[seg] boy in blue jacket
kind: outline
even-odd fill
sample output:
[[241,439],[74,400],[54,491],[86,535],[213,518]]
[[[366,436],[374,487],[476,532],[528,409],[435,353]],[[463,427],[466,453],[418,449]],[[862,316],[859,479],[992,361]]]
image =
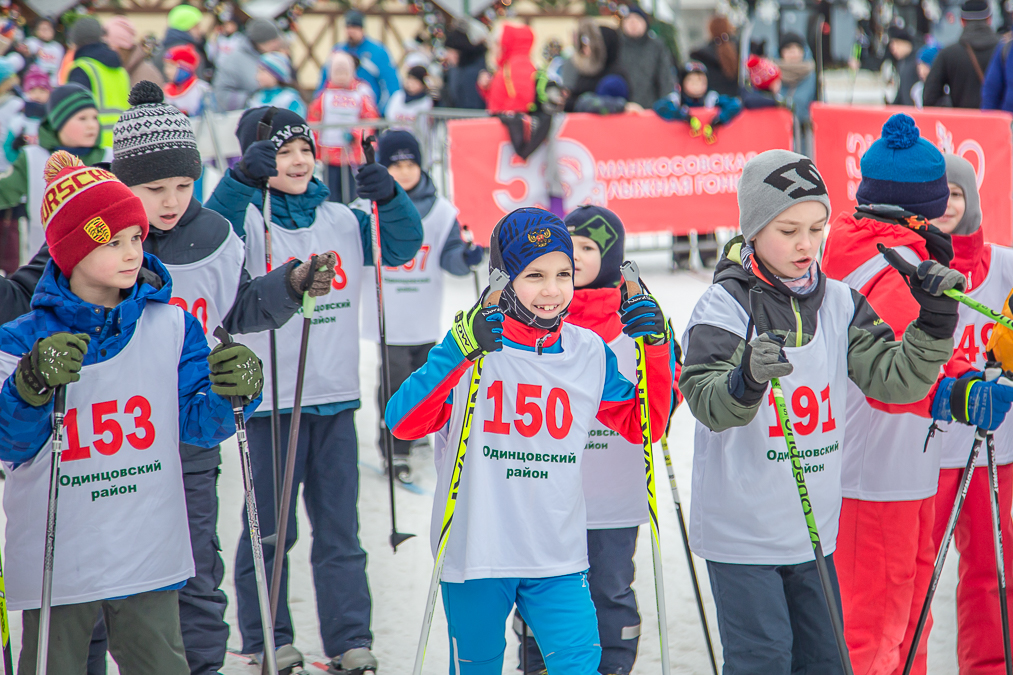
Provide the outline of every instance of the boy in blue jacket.
[[0,456],[7,474],[3,506],[7,515],[6,586],[11,609],[23,610],[22,673],[36,660],[50,465],[52,398],[56,387],[65,386],[67,395],[49,649],[50,672],[84,672],[96,617],[102,612],[109,631],[110,648],[123,674],[183,675],[189,673],[180,632],[177,592],[194,573],[178,444],[182,442],[210,449],[235,432],[230,396],[244,397],[248,414],[256,407],[263,382],[260,362],[249,348],[236,344],[210,351],[197,318],[169,304],[173,284],[163,265],[141,249],[149,227],[143,203],[108,171],[86,166],[70,154],[59,150],[47,163],[43,215],[51,258],[35,291],[31,312],[0,328],[0,418]]
[[[293,257],[305,261],[313,254],[333,253],[336,271],[327,294],[319,297],[309,341],[308,364],[302,395],[302,411],[294,488],[285,545],[286,552],[295,544],[297,530],[295,501],[299,482],[315,533],[311,558],[322,642],[334,670],[375,672],[377,662],[371,653],[371,601],[365,572],[366,556],[358,541],[358,451],[353,412],[359,407],[359,317],[360,285],[373,263],[369,214],[328,200],[328,188],[313,176],[315,157],[314,139],[303,117],[285,109],[258,108],[245,112],[236,131],[244,155],[239,165],[226,173],[205,206],[225,216],[246,245],[246,269],[254,279],[268,272],[267,255],[275,266]],[[359,197],[378,203],[383,265],[394,267],[412,260],[423,242],[423,228],[415,206],[382,165],[369,163],[356,176]],[[245,654],[259,654],[263,647],[249,534],[243,533],[237,554],[235,577],[240,630]],[[252,417],[248,429],[258,503],[265,536],[274,530],[270,412]],[[276,331],[281,439],[287,439],[293,403],[302,320],[295,317]],[[302,663],[302,657],[293,646],[294,633],[283,583],[275,628],[280,668]],[[266,362],[271,358],[267,334],[248,335],[249,346]],[[262,212],[264,188],[270,189],[271,216],[268,239]],[[267,140],[256,140],[259,123],[270,115],[270,132]],[[265,550],[268,568],[273,564],[274,548]]]

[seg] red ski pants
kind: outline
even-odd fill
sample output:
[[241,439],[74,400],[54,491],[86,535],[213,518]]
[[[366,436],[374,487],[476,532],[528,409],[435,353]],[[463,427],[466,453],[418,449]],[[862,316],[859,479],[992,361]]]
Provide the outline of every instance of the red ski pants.
[[[932,573],[934,558],[933,534],[935,499],[931,497],[923,500],[892,502],[874,502],[843,498],[835,560],[841,589],[845,634],[855,675],[889,675],[902,673],[921,607]],[[926,643],[923,639],[912,673],[918,675],[926,674]]]
[[[1000,675],[1005,672],[1004,667],[1001,627],[987,468],[977,467],[974,472],[956,527],[953,538],[959,557],[958,571],[959,579],[956,594],[957,620],[957,652],[960,675]],[[1013,465],[997,466],[1000,509],[1009,607],[1013,610],[1013,593],[1009,587],[1013,570],[1013,528],[1011,522],[1011,507],[1013,503]],[[937,493],[934,539],[937,548],[941,544],[964,469],[942,469],[940,473],[939,488]]]

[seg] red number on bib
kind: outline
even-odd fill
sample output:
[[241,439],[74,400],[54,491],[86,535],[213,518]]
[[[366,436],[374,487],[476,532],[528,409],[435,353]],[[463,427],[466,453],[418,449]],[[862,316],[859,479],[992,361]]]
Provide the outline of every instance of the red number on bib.
[[[531,437],[538,433],[542,424],[542,412],[537,402],[527,400],[531,398],[541,399],[541,385],[519,384],[517,394],[516,411],[519,418],[514,421],[514,425],[522,436]],[[531,414],[531,423],[523,422],[525,416]]]
[[987,361],[988,359],[987,345],[995,325],[995,322],[989,322],[982,326],[980,334],[982,346],[982,358]]
[[332,251],[335,255],[336,259],[335,270],[335,276],[332,282],[332,288],[336,290],[341,290],[345,288],[347,284],[347,275],[342,266],[342,261],[340,255],[338,255],[336,251]]
[[385,270],[392,272],[395,272],[401,270],[407,272],[412,271],[418,263],[420,271],[425,271],[429,254],[431,249],[431,245],[425,244],[420,247],[421,259],[420,261],[417,257],[414,257],[403,265],[399,267],[395,266],[396,267],[385,266]]
[[66,412],[63,423],[64,436],[67,447],[63,450],[61,455],[62,461],[71,461],[90,458],[90,446],[81,446],[77,424],[78,409],[74,408]]
[[968,362],[973,363],[977,360],[978,351],[978,347],[975,340],[975,326],[972,324],[965,326],[964,331],[954,351],[954,356],[960,358],[965,358]]
[[[573,420],[569,399],[566,391],[558,388],[553,388],[549,394],[546,405],[546,424],[551,437],[558,440],[563,438],[569,433]],[[557,403],[562,403],[562,414],[558,425],[556,422],[556,417]]]
[[[93,404],[92,409],[92,424],[94,432],[99,437],[94,440],[95,449],[100,453],[106,455],[115,454],[121,448],[123,440],[123,432],[121,427],[115,419],[107,420],[103,419],[106,415],[115,414],[118,410],[118,403],[114,400]],[[107,431],[113,436],[110,442],[103,440]]]
[[[194,303],[191,313],[201,322],[202,328],[205,335],[207,334],[208,313],[207,304],[207,300],[203,298],[198,298]],[[191,312],[185,299],[176,297],[172,297],[168,304],[179,307],[185,312]]]
[[487,399],[494,399],[494,416],[493,420],[486,420],[483,426],[483,430],[488,433],[508,435],[510,431],[510,425],[503,421],[503,382],[497,380],[490,385],[487,391]]
[[829,385],[820,392],[821,400],[827,402],[827,421],[823,422],[821,429],[823,433],[826,433],[835,429],[836,429],[836,422],[833,416],[830,400],[830,388]]
[[177,297],[172,297],[168,303],[170,305],[176,306],[180,307],[184,311],[188,311],[188,305],[185,299]]
[[808,420],[804,423],[799,423],[795,425],[795,431],[801,435],[808,435],[814,431],[819,421],[819,406],[815,394],[811,388],[804,386],[794,390],[792,397],[792,407],[796,416],[800,418],[804,417]]
[[[150,420],[151,406],[147,399],[141,396],[134,396],[128,400],[124,408],[124,413],[137,413],[134,419],[135,427],[135,432],[127,435],[127,439],[131,446],[139,450],[149,449],[155,440],[155,429]],[[136,431],[143,431],[143,435],[139,436]]]

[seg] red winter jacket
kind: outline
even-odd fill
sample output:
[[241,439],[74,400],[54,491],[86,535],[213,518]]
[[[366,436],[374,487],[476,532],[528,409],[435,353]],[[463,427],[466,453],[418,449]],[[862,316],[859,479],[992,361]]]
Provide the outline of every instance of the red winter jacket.
[[501,36],[497,71],[486,89],[480,91],[486,102],[486,108],[490,113],[513,112],[521,113],[528,112],[535,100],[536,78],[536,69],[529,56],[535,39],[531,27],[525,26],[505,25]]

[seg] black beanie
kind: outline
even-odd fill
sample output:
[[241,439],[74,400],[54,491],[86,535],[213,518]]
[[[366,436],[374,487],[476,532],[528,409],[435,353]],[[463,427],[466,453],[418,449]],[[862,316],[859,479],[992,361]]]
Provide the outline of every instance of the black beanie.
[[582,287],[588,289],[615,288],[621,283],[620,267],[623,261],[625,232],[622,222],[616,214],[608,209],[592,205],[584,205],[576,208],[566,216],[564,222],[571,236],[580,236],[589,238],[597,244],[601,253],[601,265],[597,278],[589,284]]
[[316,155],[315,141],[305,119],[296,113],[284,108],[274,108],[266,106],[247,110],[243,113],[237,126],[236,133],[241,149],[244,153],[251,144],[257,141],[259,123],[269,112],[273,111],[271,122],[271,132],[269,138],[277,149],[294,138],[304,138],[310,145]]
[[202,164],[193,129],[188,118],[178,108],[164,103],[163,90],[157,85],[148,81],[140,81],[132,88],[128,100],[132,107],[122,113],[113,130],[113,152],[112,171],[118,179],[129,187],[172,177],[187,177],[197,180],[202,174]]
[[421,153],[418,141],[410,132],[403,130],[391,130],[381,135],[378,144],[377,162],[382,166],[387,167],[400,161],[410,161],[421,166],[422,162]]

